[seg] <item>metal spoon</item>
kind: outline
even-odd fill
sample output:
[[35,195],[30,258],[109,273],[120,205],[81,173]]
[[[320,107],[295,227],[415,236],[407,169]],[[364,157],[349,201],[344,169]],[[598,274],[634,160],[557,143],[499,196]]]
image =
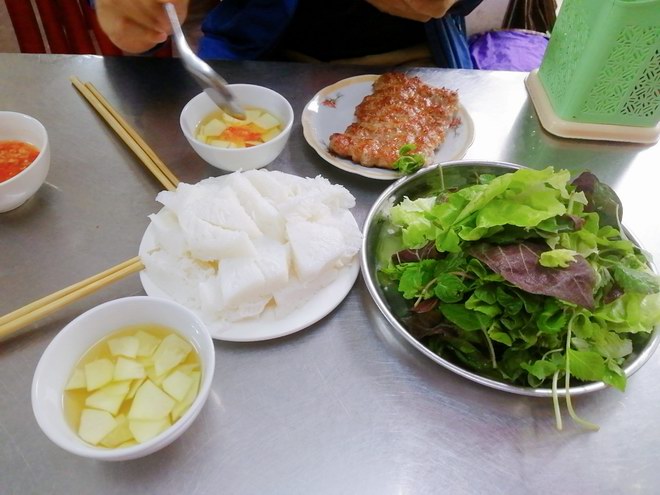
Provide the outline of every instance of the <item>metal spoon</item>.
[[205,62],[201,59],[192,51],[185,38],[174,6],[170,3],[165,3],[164,6],[173,30],[173,36],[175,43],[185,67],[188,71],[197,81],[203,89],[206,94],[224,111],[232,116],[240,119],[244,119],[245,115],[243,110],[232,93],[227,86],[227,82]]

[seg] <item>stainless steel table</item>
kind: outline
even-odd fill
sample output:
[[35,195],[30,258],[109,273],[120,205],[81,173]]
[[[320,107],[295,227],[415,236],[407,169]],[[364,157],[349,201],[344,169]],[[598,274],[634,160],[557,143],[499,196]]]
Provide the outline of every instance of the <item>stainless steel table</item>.
[[[79,313],[103,301],[144,292],[135,274],[56,313],[0,345],[0,494],[142,493],[155,494],[371,494],[504,493],[651,494],[660,491],[660,353],[652,358],[630,381],[626,394],[611,389],[574,399],[578,413],[602,426],[598,433],[583,431],[565,416],[565,430],[556,431],[550,401],[516,396],[482,387],[450,373],[419,354],[393,332],[378,313],[360,277],[345,301],[324,320],[292,336],[267,342],[243,344],[216,342],[217,364],[211,396],[200,417],[186,434],[165,450],[137,461],[104,464],[72,456],[52,444],[37,427],[30,405],[31,379],[40,355],[58,330]],[[0,54],[0,109],[29,113],[46,125],[52,144],[52,167],[46,183],[25,206],[0,216],[0,315],[136,255],[150,213],[160,209],[154,198],[161,187],[72,87],[69,75],[93,82],[184,182],[194,182],[220,172],[200,161],[179,131],[178,116],[183,104],[199,91],[176,60]],[[524,87],[522,73],[421,69],[432,82],[456,88],[475,122],[476,138],[466,157],[510,161],[539,168],[549,165],[577,170],[588,168],[616,189],[625,206],[624,222],[656,259],[660,259],[659,197],[660,147],[565,140],[551,136],[541,128]],[[318,90],[340,79],[371,71],[362,67],[268,63],[218,63],[214,66],[231,82],[261,83],[287,96],[297,118],[287,149],[269,168],[310,177],[319,174],[344,185],[358,198],[355,214],[360,224],[387,182],[357,177],[326,164],[305,142],[299,118],[304,105]]]

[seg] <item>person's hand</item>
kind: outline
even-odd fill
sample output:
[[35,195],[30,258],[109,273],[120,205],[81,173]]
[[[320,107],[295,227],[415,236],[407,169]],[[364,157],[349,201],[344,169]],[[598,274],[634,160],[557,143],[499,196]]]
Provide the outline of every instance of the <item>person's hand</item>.
[[100,26],[114,44],[124,51],[131,53],[139,53],[144,52],[165,41],[171,32],[171,28],[163,4],[169,2],[175,5],[178,14],[181,21],[186,18],[188,6],[188,0],[96,0],[96,13]]
[[433,18],[439,18],[444,16],[447,11],[458,0],[366,0],[379,10],[388,14],[413,20],[425,22]]

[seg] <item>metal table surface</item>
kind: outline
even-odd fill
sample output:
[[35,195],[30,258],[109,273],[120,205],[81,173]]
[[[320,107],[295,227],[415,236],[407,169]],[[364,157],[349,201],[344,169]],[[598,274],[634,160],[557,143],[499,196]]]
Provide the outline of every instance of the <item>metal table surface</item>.
[[[564,414],[564,431],[555,430],[551,400],[512,395],[483,387],[455,375],[422,356],[392,330],[378,312],[361,278],[338,308],[320,322],[289,337],[258,343],[216,342],[217,362],[211,396],[197,421],[179,440],[160,452],[134,462],[102,463],[73,456],[53,445],[39,429],[31,411],[30,390],[33,373],[42,352],[59,329],[84,310],[107,300],[143,293],[136,274],[71,305],[0,344],[0,494],[91,493],[226,494],[358,494],[515,493],[646,494],[660,491],[659,449],[660,353],[631,378],[625,394],[609,389],[573,399],[578,413],[601,426],[598,432],[585,432]],[[0,59],[0,109],[32,114],[48,128],[52,146],[52,166],[46,183],[26,205],[0,216],[0,315],[136,255],[149,215],[160,208],[154,199],[161,187],[70,84],[70,75],[93,82],[185,183],[220,173],[196,156],[179,130],[179,110],[198,90],[175,59],[1,54]],[[475,139],[465,158],[511,161],[538,168],[548,165],[575,170],[588,168],[615,189],[625,205],[624,223],[656,259],[660,259],[659,207],[660,147],[559,139],[542,130],[524,87],[524,73],[419,69],[433,82],[457,89],[475,124]],[[320,159],[304,139],[299,118],[305,103],[320,89],[343,78],[376,70],[355,66],[219,62],[213,65],[230,81],[265,85],[287,96],[297,117],[287,149],[268,168],[305,176],[322,175],[345,186],[358,198],[354,213],[361,226],[372,203],[389,182],[364,178],[336,169]]]

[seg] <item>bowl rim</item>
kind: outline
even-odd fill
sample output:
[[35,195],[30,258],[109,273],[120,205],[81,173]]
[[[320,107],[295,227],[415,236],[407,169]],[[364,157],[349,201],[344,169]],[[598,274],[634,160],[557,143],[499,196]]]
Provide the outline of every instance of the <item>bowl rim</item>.
[[[411,175],[402,177],[386,188],[372,205],[364,222],[360,261],[362,274],[370,296],[391,327],[417,350],[436,363],[462,377],[482,385],[495,389],[515,394],[536,397],[551,397],[555,394],[548,388],[537,388],[515,385],[483,376],[436,354],[415,338],[393,315],[381,294],[379,286],[369,270],[370,262],[369,258],[370,250],[368,232],[378,220],[379,210],[389,202],[390,197],[405,184],[435,171],[439,168],[448,166],[469,167],[484,165],[512,172],[519,169],[532,169],[526,166],[509,162],[471,159],[432,164]],[[656,326],[650,333],[648,342],[624,368],[626,377],[630,377],[644,365],[652,355],[660,343],[660,326]],[[568,392],[572,397],[604,389],[610,386],[602,381],[597,381],[569,387]],[[624,226],[624,232],[639,248],[644,249],[636,237]],[[556,393],[557,397],[566,397],[566,388],[558,387]],[[654,273],[659,273],[652,259],[647,259],[648,265]]]
[[[33,169],[36,164],[41,160],[49,147],[49,139],[47,131],[44,125],[37,119],[27,114],[11,111],[0,111],[0,119],[3,114],[8,114],[31,121],[36,127],[38,129],[38,133],[42,134],[44,145],[39,148],[39,153],[31,163],[24,169],[17,174],[4,181],[0,181],[0,189],[4,185],[9,184],[22,176],[27,174],[29,170]],[[10,140],[0,139],[0,141],[17,141],[28,142],[24,140]],[[36,147],[37,145],[27,142]]]
[[[215,353],[214,344],[207,327],[195,313],[179,303],[163,298],[148,296],[129,296],[107,301],[85,311],[72,320],[58,332],[43,352],[35,369],[31,387],[31,401],[33,414],[41,430],[56,445],[69,452],[83,457],[107,461],[121,461],[143,457],[164,448],[180,436],[192,423],[200,412],[209,395],[215,369]],[[65,342],[73,332],[79,332],[81,328],[76,328],[81,322],[99,313],[113,307],[142,301],[147,303],[168,306],[187,315],[197,328],[202,329],[199,333],[202,347],[194,349],[199,353],[202,375],[197,396],[186,412],[163,432],[145,442],[122,448],[106,449],[89,444],[77,437],[77,433],[71,430],[77,441],[64,440],[58,435],[52,434],[54,429],[44,422],[44,415],[53,413],[43,409],[38,389],[40,378],[45,372],[43,368],[51,354]],[[87,346],[84,351],[73,360],[73,367],[91,346]],[[103,333],[95,342],[99,341],[118,329]],[[64,415],[63,408],[59,407],[57,414]],[[204,355],[208,355],[208,363],[204,364]],[[183,335],[195,347],[193,340]],[[174,328],[181,336],[181,330]]]
[[[233,88],[243,87],[248,88],[257,88],[260,90],[264,90],[283,101],[287,110],[287,123],[278,135],[271,140],[254,146],[242,148],[222,148],[204,143],[199,140],[189,132],[187,128],[184,124],[184,117],[195,100],[205,98],[209,98],[203,90],[188,101],[181,111],[179,119],[180,128],[188,140],[193,142],[202,149],[209,151],[221,150],[229,154],[244,153],[248,150],[259,149],[270,143],[274,145],[283,139],[286,139],[292,128],[295,118],[295,114],[289,101],[281,94],[267,87],[258,85],[239,83],[237,84],[229,84],[228,87]],[[199,121],[195,126],[199,125]]]

